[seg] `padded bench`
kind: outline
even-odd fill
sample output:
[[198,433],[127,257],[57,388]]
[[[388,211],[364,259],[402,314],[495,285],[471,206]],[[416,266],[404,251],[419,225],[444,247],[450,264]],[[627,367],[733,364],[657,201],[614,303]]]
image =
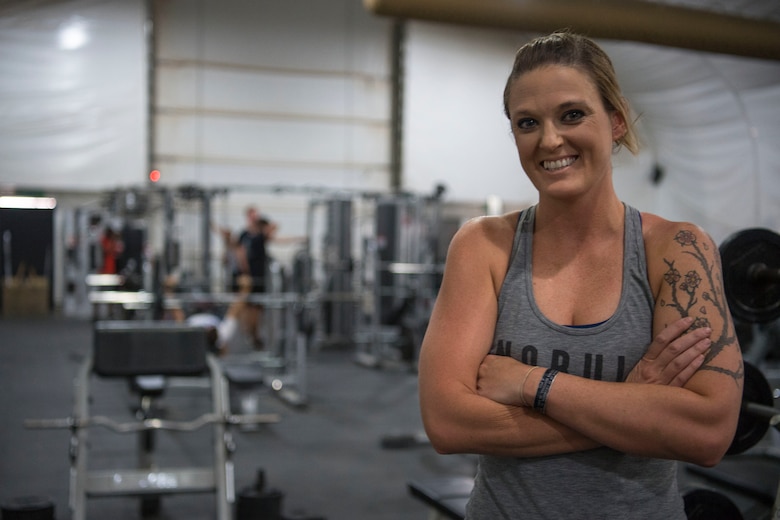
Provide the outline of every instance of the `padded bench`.
[[470,477],[435,477],[431,478],[408,481],[407,486],[410,494],[428,505],[431,512],[430,520],[446,519],[461,520],[465,518],[466,505],[474,485],[474,479]]
[[208,350],[207,338],[204,329],[169,322],[100,321],[94,324],[92,371],[102,377],[174,376],[190,377],[208,374],[207,354]]

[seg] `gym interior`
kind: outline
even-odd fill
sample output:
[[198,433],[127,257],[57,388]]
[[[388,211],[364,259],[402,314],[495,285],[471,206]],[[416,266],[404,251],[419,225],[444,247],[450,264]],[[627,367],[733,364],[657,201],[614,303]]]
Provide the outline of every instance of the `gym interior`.
[[[713,469],[679,463],[680,492],[690,500],[689,518],[771,519],[780,513],[780,415],[775,407],[780,388],[780,7],[774,0],[636,0],[617,2],[402,0],[243,1],[237,0],[25,0],[0,4],[0,133],[0,379],[3,385],[0,472],[1,519],[387,519],[462,518],[478,462],[475,455],[440,455],[432,448],[422,428],[416,362],[443,273],[450,239],[467,220],[534,205],[536,192],[522,171],[500,102],[515,49],[535,36],[566,26],[595,38],[609,54],[637,120],[643,149],[635,156],[621,149],[613,157],[615,186],[623,201],[644,211],[702,226],[719,245],[726,293],[746,363],[743,405],[736,436],[727,456]],[[267,221],[264,288],[247,292],[236,285],[234,246],[251,207]],[[173,319],[174,313],[230,316],[235,307],[260,313],[251,330],[235,324],[229,344],[216,344],[192,321]]]

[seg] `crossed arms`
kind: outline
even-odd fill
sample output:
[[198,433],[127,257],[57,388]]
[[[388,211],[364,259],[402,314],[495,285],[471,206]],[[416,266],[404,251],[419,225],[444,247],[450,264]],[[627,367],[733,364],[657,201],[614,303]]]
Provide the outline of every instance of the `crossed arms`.
[[520,386],[523,381],[526,401],[532,403],[543,369],[527,374],[531,367],[509,357],[489,355],[497,313],[497,298],[508,260],[506,220],[484,219],[466,224],[452,241],[441,288],[422,347],[419,367],[421,407],[424,425],[434,447],[442,453],[474,453],[522,457],[549,455],[607,446],[631,454],[682,460],[708,466],[716,464],[727,450],[734,433],[739,412],[743,374],[741,355],[724,297],[717,248],[706,234],[691,225],[658,220],[646,237],[649,274],[656,298],[653,322],[654,341],[623,383],[596,381],[562,373],[554,380],[543,415],[520,402]]

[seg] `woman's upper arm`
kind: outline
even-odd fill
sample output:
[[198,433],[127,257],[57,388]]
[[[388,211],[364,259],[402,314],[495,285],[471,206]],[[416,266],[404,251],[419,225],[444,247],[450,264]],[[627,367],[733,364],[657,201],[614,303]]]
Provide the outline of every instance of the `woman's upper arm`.
[[[707,466],[717,464],[731,444],[739,415],[743,378],[742,360],[731,317],[725,302],[718,250],[711,238],[698,228],[689,224],[669,222],[648,214],[642,224],[650,229],[645,234],[649,280],[656,299],[653,317],[653,337],[682,316],[694,317],[693,327],[709,327],[712,344],[704,363],[682,388],[655,384],[615,383],[588,380],[563,374],[556,378],[547,399],[547,413],[571,428],[607,446],[631,454],[688,461]],[[541,377],[533,373],[532,384]]]
[[422,417],[426,432],[434,447],[441,453],[487,453],[497,455],[520,456],[541,455],[592,448],[594,443],[560,424],[521,407],[503,405],[479,395],[477,391],[477,377],[480,364],[490,350],[498,311],[498,293],[507,267],[513,234],[512,219],[508,217],[501,219],[482,219],[468,223],[455,236],[450,246],[443,280],[421,349],[419,364],[419,389]]
[[477,370],[481,361],[489,351],[497,314],[497,300],[490,273],[488,243],[481,223],[472,220],[457,232],[450,245],[443,279],[421,349],[419,365],[420,395],[424,422],[435,431],[437,420],[451,413],[458,413],[458,407],[449,400],[455,393],[464,392],[476,395]]
[[707,398],[704,407],[698,411],[711,425],[712,443],[727,446],[733,436],[739,413],[744,373],[740,349],[724,294],[722,273],[718,248],[710,236],[698,227],[684,223],[663,222],[659,227],[659,232],[653,240],[655,253],[649,256],[650,275],[656,286],[656,303],[653,326],[655,335],[679,317],[689,316],[695,319],[691,328],[709,327],[712,331],[710,338],[712,343],[701,367],[684,388]]

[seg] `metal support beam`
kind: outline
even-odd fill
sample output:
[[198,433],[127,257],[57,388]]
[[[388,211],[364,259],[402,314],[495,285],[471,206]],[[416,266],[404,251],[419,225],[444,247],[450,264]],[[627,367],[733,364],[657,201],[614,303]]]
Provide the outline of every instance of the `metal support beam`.
[[481,0],[477,2],[470,0],[364,0],[365,7],[377,15],[475,26],[545,33],[564,28],[596,38],[642,42],[685,49],[773,60],[780,60],[780,22],[749,18],[699,9],[638,0]]
[[404,79],[405,23],[401,20],[395,20],[392,26],[391,47],[391,78],[392,82],[391,113],[391,141],[390,145],[391,153],[390,161],[391,187],[394,192],[402,191],[403,185],[402,156],[403,128],[403,111],[404,101],[403,97]]

